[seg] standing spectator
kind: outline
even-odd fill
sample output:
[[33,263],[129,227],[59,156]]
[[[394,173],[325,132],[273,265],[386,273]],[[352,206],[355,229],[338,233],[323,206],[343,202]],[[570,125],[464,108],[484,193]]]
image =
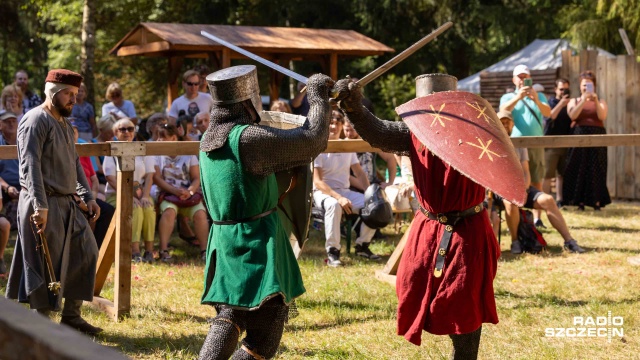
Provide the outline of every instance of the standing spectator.
[[117,119],[128,118],[135,126],[138,120],[134,104],[130,101],[124,99],[122,90],[118,83],[113,82],[109,85],[106,92],[106,99],[110,101],[109,103],[105,103],[102,108],[102,117],[111,114]]
[[[347,214],[357,214],[364,206],[364,194],[350,190],[350,169],[355,174],[356,182],[363,184],[365,190],[369,185],[369,181],[359,162],[355,153],[321,153],[314,159],[313,199],[316,206],[325,210],[324,222],[325,226],[325,246],[328,258],[327,265],[333,267],[341,266],[340,255],[340,224],[343,212]],[[356,254],[376,261],[380,256],[372,252],[369,248],[369,244],[375,233],[375,229],[369,227],[362,221],[356,242]],[[329,140],[339,140],[342,132],[344,123],[344,116],[341,110],[333,110],[329,131]]]
[[23,97],[21,89],[13,84],[11,84],[4,87],[0,96],[1,100],[0,105],[0,109],[10,112],[18,116],[18,123],[22,117],[24,113],[23,104]]
[[210,114],[206,112],[201,112],[196,115],[195,120],[195,126],[198,130],[200,132],[200,136],[198,140],[202,140],[201,139],[208,127],[210,122]]
[[35,92],[30,89],[29,84],[29,78],[27,72],[24,70],[18,70],[15,75],[15,84],[21,89],[22,93],[23,109],[23,113],[18,115],[26,114],[29,110],[41,104],[42,102],[41,98]]
[[[92,326],[81,317],[81,308],[83,301],[92,301],[93,297],[98,250],[86,217],[78,208],[73,195],[77,193],[87,205],[91,221],[98,220],[101,211],[94,199],[79,161],[73,141],[74,136],[69,122],[66,117],[70,116],[82,77],[68,70],[50,70],[47,76],[45,88],[46,99],[44,103],[28,112],[19,126],[17,138],[18,155],[20,166],[20,184],[25,190],[21,192],[19,203],[19,227],[16,245],[6,292],[7,298],[29,303],[31,308],[46,316],[51,311],[59,311],[62,296],[65,300],[60,322],[79,331],[92,335],[99,333],[102,329]],[[48,248],[56,279],[60,279],[59,296],[51,296],[48,286],[46,271],[39,251],[36,232],[47,236]]]
[[208,66],[204,64],[200,64],[193,68],[194,72],[195,70],[199,75],[200,79],[199,92],[206,93],[208,94],[209,90],[208,91],[208,86],[206,80],[206,78],[211,71],[210,70]]
[[[527,187],[527,199],[523,208],[544,210],[552,226],[560,233],[564,240],[564,249],[571,252],[578,253],[586,252],[572,236],[564,218],[557,206],[552,196],[539,190],[530,185],[530,176],[528,162],[528,154],[525,148],[515,148],[519,158]],[[523,252],[522,245],[518,239],[518,228],[520,217],[518,206],[507,201],[495,194],[494,197],[497,204],[501,204],[505,209],[507,224],[511,237],[511,254],[520,254]],[[505,111],[500,111],[497,115],[508,134],[511,134],[514,126],[511,114]]]
[[297,87],[297,92],[293,99],[290,100],[290,104],[292,111],[292,113],[298,115],[307,116],[309,111],[310,107],[306,92],[302,92],[305,86],[305,84],[301,82],[298,82]]
[[189,70],[184,73],[182,83],[184,91],[184,94],[172,102],[168,115],[170,122],[175,125],[181,110],[192,119],[200,112],[209,112],[213,104],[213,100],[210,94],[202,92],[199,92],[200,82],[200,74],[193,70]]
[[[199,243],[202,261],[206,259],[207,238],[209,234],[209,225],[206,212],[200,191],[200,175],[198,158],[194,155],[183,155],[179,156],[156,156],[155,165],[154,181],[163,193],[159,197],[161,216],[158,228],[160,239],[161,260],[170,261],[171,257],[167,248],[177,215],[181,214],[185,219],[193,219],[196,237]],[[168,124],[159,129],[158,141],[181,141],[182,137],[178,136],[177,128],[173,125]]]
[[[19,179],[19,159],[2,159],[0,162],[0,185],[2,189],[2,197],[5,215],[13,230],[17,229],[17,216],[18,202],[21,187]],[[0,145],[16,145],[18,122],[16,114],[9,112],[4,112],[0,117],[0,130],[3,135],[0,139]]]
[[[134,262],[141,262],[151,263],[154,261],[153,252],[153,247],[155,234],[156,216],[154,203],[150,195],[151,186],[153,182],[154,166],[154,160],[152,156],[136,156],[135,161],[135,168],[133,176],[133,208],[132,229],[133,233],[132,238],[132,258]],[[106,192],[106,202],[116,207],[116,166],[114,157],[105,157],[103,168],[107,181]],[[135,134],[135,125],[129,119],[125,118],[117,121],[113,126],[113,130],[118,141],[133,141]],[[141,257],[140,248],[141,236],[144,240],[145,244],[145,251]]]
[[[512,81],[516,88],[514,92],[503,95],[500,101],[500,110],[510,111],[512,114],[515,126],[511,137],[530,136],[544,136],[543,122],[543,118],[551,116],[551,110],[544,95],[536,91],[530,84],[532,82],[529,69],[526,65],[518,65],[514,68]],[[531,185],[538,189],[542,189],[542,182],[545,172],[545,153],[544,148],[530,148],[528,150],[531,178]],[[534,209],[533,213],[536,226],[544,226],[540,219],[540,211]]]
[[158,137],[158,130],[164,125],[168,123],[168,120],[165,114],[161,113],[155,113],[150,116],[146,123],[146,130],[150,137],[147,141],[156,141]]
[[[610,195],[606,186],[607,164],[607,147],[585,147],[583,148],[569,148],[567,155],[567,160],[563,188],[563,199],[567,204],[578,205],[578,210],[584,210],[584,206],[590,206],[597,210],[611,203]],[[600,99],[595,91],[596,81],[595,73],[588,70],[580,74],[580,84],[581,96],[570,100],[567,110],[572,122],[573,134],[578,135],[607,134],[603,123],[607,117],[608,107],[604,100]]]
[[83,82],[78,90],[78,93],[76,99],[76,103],[72,111],[72,115],[75,119],[74,123],[75,123],[80,138],[88,142],[94,137],[98,135],[93,105],[85,101],[87,90],[85,85]]
[[[571,132],[571,120],[566,109],[570,99],[570,85],[569,81],[563,78],[558,78],[555,83],[555,96],[549,98],[549,104],[551,108],[551,115],[547,120],[545,124],[544,134],[549,136],[562,135],[569,135]],[[545,162],[546,168],[545,177],[543,183],[543,191],[550,195],[551,185],[551,181],[555,176],[556,182],[556,199],[558,207],[562,207],[563,203],[563,194],[562,190],[563,184],[563,175],[566,164],[567,148],[550,148],[545,150]]]

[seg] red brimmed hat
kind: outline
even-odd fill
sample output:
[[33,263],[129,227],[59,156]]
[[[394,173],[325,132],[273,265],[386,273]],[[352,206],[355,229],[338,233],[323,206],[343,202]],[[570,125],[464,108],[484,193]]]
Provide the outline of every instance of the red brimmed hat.
[[83,78],[81,75],[72,71],[64,69],[54,69],[49,71],[45,81],[46,82],[58,83],[78,87],[81,85]]

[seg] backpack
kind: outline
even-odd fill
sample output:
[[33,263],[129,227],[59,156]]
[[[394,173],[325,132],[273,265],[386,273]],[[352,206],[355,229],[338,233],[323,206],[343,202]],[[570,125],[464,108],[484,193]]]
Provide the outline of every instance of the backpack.
[[547,244],[542,235],[536,228],[533,222],[533,215],[531,211],[527,210],[519,209],[520,216],[520,220],[517,232],[517,237],[521,244],[523,252],[526,252],[535,254],[539,253],[546,248]]

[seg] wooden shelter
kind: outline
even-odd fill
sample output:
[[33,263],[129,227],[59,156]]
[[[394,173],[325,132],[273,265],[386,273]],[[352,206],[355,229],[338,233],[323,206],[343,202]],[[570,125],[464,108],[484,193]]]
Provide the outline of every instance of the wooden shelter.
[[[233,44],[288,68],[289,61],[315,61],[320,63],[324,72],[334,79],[338,77],[337,63],[339,57],[381,55],[387,52],[394,52],[392,48],[352,30],[319,29],[280,27],[268,27],[198,24],[156,23],[140,23],[110,50],[110,54],[121,56],[153,56],[166,57],[168,61],[168,104],[178,97],[182,63],[184,58],[205,58],[214,69],[229,67],[232,59],[247,58],[202,36],[200,32],[204,30]],[[277,99],[283,75],[272,70],[269,85],[271,99]]]

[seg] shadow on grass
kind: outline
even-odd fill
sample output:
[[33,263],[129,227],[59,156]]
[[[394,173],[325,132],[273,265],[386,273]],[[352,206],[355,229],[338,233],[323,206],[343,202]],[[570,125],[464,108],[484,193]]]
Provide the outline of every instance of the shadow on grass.
[[608,231],[616,233],[640,233],[640,229],[626,228],[615,226],[596,226],[592,227],[582,226],[573,226],[572,225],[571,230],[581,230],[604,231]]
[[350,352],[343,349],[329,348],[321,349],[297,350],[289,349],[286,345],[281,344],[278,351],[279,358],[284,358],[285,354],[290,355],[294,354],[302,356],[306,358],[310,357],[324,359],[344,359],[353,358],[353,353]]
[[169,336],[162,334],[155,336],[137,336],[114,334],[103,332],[97,336],[97,339],[112,344],[119,344],[116,346],[106,345],[121,352],[139,355],[144,354],[165,353],[169,352],[192,353],[195,359],[200,350],[206,334],[201,334],[174,336]]
[[542,308],[550,306],[575,307],[581,307],[590,304],[610,305],[627,304],[635,304],[639,300],[636,298],[629,298],[620,300],[602,299],[576,300],[570,300],[564,299],[555,295],[543,294],[538,294],[527,296],[522,295],[505,290],[495,290],[495,298],[511,298],[521,300],[513,309],[532,308],[530,307]]

